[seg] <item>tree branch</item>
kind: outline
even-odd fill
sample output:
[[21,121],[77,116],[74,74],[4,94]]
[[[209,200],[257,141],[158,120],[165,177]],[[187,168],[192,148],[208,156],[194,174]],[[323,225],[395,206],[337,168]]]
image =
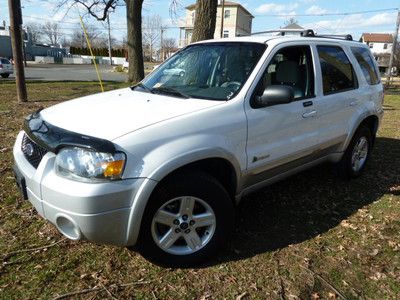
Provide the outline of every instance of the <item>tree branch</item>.
[[32,252],[49,248],[61,243],[62,242],[66,240],[68,238],[62,238],[62,239],[54,243],[47,245],[39,247],[34,248],[26,249],[19,250],[7,253],[3,255],[3,260],[7,259],[12,256],[21,253],[28,252]]

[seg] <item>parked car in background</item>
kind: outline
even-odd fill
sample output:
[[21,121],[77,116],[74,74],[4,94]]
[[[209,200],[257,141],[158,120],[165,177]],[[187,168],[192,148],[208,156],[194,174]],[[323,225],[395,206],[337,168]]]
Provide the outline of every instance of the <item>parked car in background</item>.
[[9,59],[4,58],[0,58],[0,76],[3,78],[8,78],[12,73],[13,75],[13,66]]
[[136,247],[144,257],[159,264],[173,266],[188,266],[206,261],[228,243],[235,221],[235,206],[243,196],[291,175],[324,162],[335,163],[340,174],[346,178],[360,177],[368,161],[383,113],[383,90],[376,63],[367,45],[355,41],[316,36],[308,31],[302,36],[256,36],[207,41],[191,44],[163,63],[136,86],[65,102],[30,115],[14,146],[15,175],[23,196],[31,202],[39,214],[54,224],[62,234],[73,240],[84,239],[99,243]]

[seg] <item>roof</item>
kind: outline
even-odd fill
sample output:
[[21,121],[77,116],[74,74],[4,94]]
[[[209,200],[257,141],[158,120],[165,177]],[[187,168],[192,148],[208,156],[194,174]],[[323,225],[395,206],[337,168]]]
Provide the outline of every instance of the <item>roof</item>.
[[304,29],[304,28],[296,23],[291,23],[293,24],[290,24],[282,28],[283,29]]
[[364,42],[370,42],[387,43],[393,43],[393,37],[391,34],[383,33],[363,33],[362,36]]
[[[230,1],[225,1],[224,6],[227,7],[239,7],[243,9],[250,17],[254,18],[254,17],[244,6],[239,3]],[[192,10],[196,8],[196,3],[195,3],[186,7],[187,10]],[[218,7],[221,7],[222,5],[223,4],[218,4]]]
[[326,38],[322,37],[303,37],[295,35],[275,36],[277,35],[252,35],[254,36],[235,37],[231,38],[215,39],[205,40],[197,42],[197,44],[204,43],[214,43],[237,42],[244,42],[263,43],[263,44],[267,43],[273,46],[273,45],[278,44],[282,42],[301,42],[308,41],[317,42],[323,44],[333,43],[336,44],[344,44],[353,45],[359,47],[369,47],[364,44],[357,41],[351,41],[339,39]]

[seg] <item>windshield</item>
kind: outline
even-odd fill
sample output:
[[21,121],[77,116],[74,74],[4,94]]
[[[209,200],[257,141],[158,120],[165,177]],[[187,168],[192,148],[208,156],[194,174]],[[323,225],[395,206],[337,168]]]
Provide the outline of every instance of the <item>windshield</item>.
[[240,90],[246,81],[264,52],[267,45],[256,43],[240,43],[236,42],[228,43],[214,43],[193,45],[186,48],[175,55],[159,67],[144,80],[137,88],[147,92],[166,94],[178,97],[189,98],[195,98],[226,101],[234,97]]

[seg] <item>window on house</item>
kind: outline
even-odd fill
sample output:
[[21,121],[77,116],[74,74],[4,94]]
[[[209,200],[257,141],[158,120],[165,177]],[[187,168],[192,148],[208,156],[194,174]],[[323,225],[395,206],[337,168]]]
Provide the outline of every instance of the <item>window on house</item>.
[[388,48],[388,44],[386,42],[383,47],[383,49],[387,49]]
[[229,31],[228,30],[224,30],[223,34],[223,38],[228,38],[229,36]]
[[230,10],[225,10],[224,13],[224,17],[225,19],[230,17]]
[[321,67],[323,83],[323,91],[325,95],[328,94],[340,92],[352,89],[357,87],[357,82],[355,78],[353,68],[347,56],[341,47],[334,46],[317,46]]
[[373,45],[373,43],[369,43],[369,48],[373,48],[374,43]]
[[191,17],[192,19],[191,20],[192,24],[194,24],[195,18],[195,12],[192,12]]

